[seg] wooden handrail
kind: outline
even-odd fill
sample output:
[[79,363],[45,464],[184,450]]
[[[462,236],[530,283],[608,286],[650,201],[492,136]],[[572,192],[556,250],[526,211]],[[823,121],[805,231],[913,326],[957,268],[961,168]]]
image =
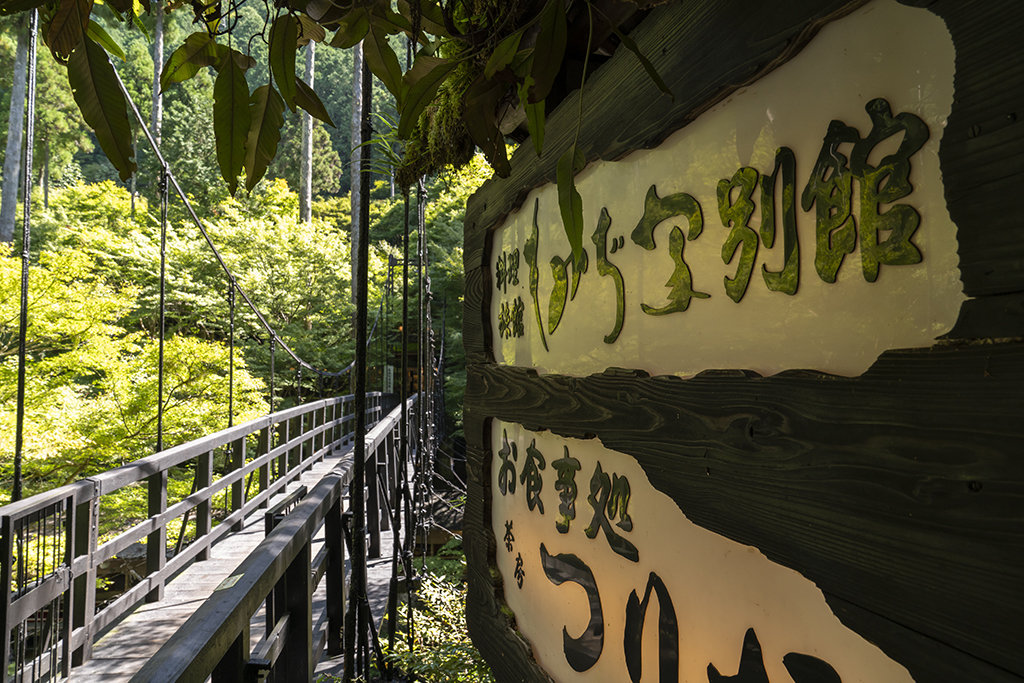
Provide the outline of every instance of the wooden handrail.
[[[0,582],[10,587],[0,599],[0,619],[8,635],[39,613],[59,612],[64,615],[60,637],[51,639],[60,652],[48,651],[46,657],[66,676],[70,667],[89,660],[95,635],[142,598],[160,599],[165,582],[192,559],[205,560],[213,543],[242,524],[244,519],[335,448],[352,441],[354,395],[315,401],[252,420],[97,475],[0,508]],[[145,577],[111,604],[96,612],[96,573],[99,565],[143,538],[157,551],[149,553]],[[149,517],[100,545],[98,536],[99,504],[103,496],[139,482],[149,482]],[[198,537],[174,557],[166,559],[167,523],[195,509]],[[195,460],[196,482],[193,493],[173,504],[167,505],[168,470]],[[229,500],[227,516],[215,527],[212,520],[213,498],[226,489]],[[229,470],[214,480],[211,453],[223,449],[229,453]],[[368,394],[367,419],[372,424],[381,418],[384,394]],[[10,637],[0,639],[0,661],[10,661],[12,643]],[[257,440],[256,457],[247,458],[247,443],[254,435]],[[246,481],[258,474],[254,494],[246,496]],[[22,570],[31,560],[40,568],[38,577]],[[31,675],[17,680],[32,680]]]
[[[212,679],[212,683],[221,683],[256,680],[259,675],[278,668],[288,671],[288,681],[310,681],[325,644],[329,653],[338,653],[343,627],[341,607],[344,603],[344,541],[341,528],[345,487],[351,484],[353,470],[351,458],[345,460],[328,473],[237,567],[229,579],[223,583],[133,677],[130,683],[180,683]],[[365,435],[368,458],[381,462],[377,447],[391,445],[384,456],[384,466],[397,455],[396,438],[385,438],[400,432],[401,410],[399,406]],[[265,636],[250,654],[250,622],[262,604],[271,597],[275,605],[273,618],[268,620]],[[328,594],[326,619],[318,619],[312,613],[311,598],[321,577],[326,578]],[[327,563],[326,570],[313,562],[310,541],[325,523],[324,548],[317,556]],[[324,632],[315,632],[316,623],[324,622]],[[409,410],[409,420],[415,420],[415,412]],[[415,405],[416,397],[410,398],[409,406]]]

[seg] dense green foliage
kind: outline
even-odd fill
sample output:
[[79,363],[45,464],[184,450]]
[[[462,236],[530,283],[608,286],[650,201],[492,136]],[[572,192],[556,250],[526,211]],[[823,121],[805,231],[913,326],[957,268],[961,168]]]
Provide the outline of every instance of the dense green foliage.
[[[493,683],[494,679],[489,666],[469,638],[465,617],[466,587],[464,582],[465,558],[461,548],[461,539],[454,538],[439,551],[438,557],[429,558],[428,570],[420,574],[421,584],[415,595],[413,615],[413,643],[410,649],[404,619],[409,610],[406,604],[399,604],[399,631],[394,650],[389,652],[386,638],[381,639],[387,660],[401,671],[422,680],[440,683]],[[386,618],[381,631],[387,631]]]

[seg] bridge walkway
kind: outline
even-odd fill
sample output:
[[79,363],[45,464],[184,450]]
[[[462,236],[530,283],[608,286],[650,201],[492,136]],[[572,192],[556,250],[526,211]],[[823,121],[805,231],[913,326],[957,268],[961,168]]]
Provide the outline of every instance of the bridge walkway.
[[[204,561],[193,561],[167,584],[163,600],[155,603],[141,602],[124,617],[111,626],[94,644],[92,659],[81,666],[72,669],[69,681],[76,683],[96,682],[115,683],[127,682],[186,621],[193,613],[233,571],[238,565],[265,537],[263,509],[245,519],[244,530],[227,535],[212,546],[210,558]],[[391,569],[390,565],[392,532],[381,530],[381,558],[368,561],[368,595],[375,623],[379,624],[386,607]],[[350,444],[343,449],[337,449],[302,475],[298,483],[289,486],[288,491],[271,498],[270,508],[303,484],[310,490],[328,472],[340,464],[351,466],[352,449]],[[320,661],[316,673],[341,676],[342,660],[341,656]],[[254,648],[264,631],[264,612],[262,608],[252,619],[251,640]],[[326,599],[325,583],[321,583],[313,598],[314,613],[322,612]],[[323,545],[323,529],[314,538],[313,554]]]

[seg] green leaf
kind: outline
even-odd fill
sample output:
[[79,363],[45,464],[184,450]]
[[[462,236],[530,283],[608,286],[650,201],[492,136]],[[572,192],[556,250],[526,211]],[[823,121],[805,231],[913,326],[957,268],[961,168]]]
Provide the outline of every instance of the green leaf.
[[173,52],[165,65],[160,78],[161,90],[165,90],[171,83],[181,82],[189,79],[196,75],[201,67],[218,64],[218,44],[205,32],[197,32],[188,36],[183,44]]
[[123,61],[128,61],[123,50],[111,36],[94,20],[90,20],[87,32],[87,35],[104,48],[109,53],[117,57]]
[[345,19],[340,22],[339,27],[337,31],[330,41],[330,45],[334,47],[345,49],[351,48],[360,42],[366,36],[369,31],[369,19],[365,12],[361,11],[352,11]]
[[420,54],[411,69],[402,77],[408,88],[405,100],[401,109],[398,130],[398,136],[403,139],[411,137],[421,114],[434,98],[440,86],[459,63]]
[[284,101],[290,109],[295,110],[295,67],[298,32],[298,24],[294,17],[289,14],[282,14],[274,22],[271,28],[269,40],[269,63],[277,86]]
[[245,164],[247,139],[250,131],[252,115],[249,108],[250,95],[244,73],[235,60],[229,58],[217,77],[214,86],[214,129],[218,160],[222,176],[227,183],[232,197],[237,190],[238,176]]
[[475,143],[480,147],[488,161],[500,177],[508,177],[511,173],[504,142],[504,138],[498,128],[495,113],[498,102],[505,92],[505,84],[485,80],[481,77],[468,88],[463,102],[463,119]]
[[128,117],[126,101],[118,83],[117,77],[104,49],[83,33],[79,46],[69,55],[68,68],[68,79],[77,103],[85,121],[93,130],[100,145],[107,157],[118,171],[122,181],[126,181],[136,170],[131,139],[131,128]]
[[[444,24],[444,16],[440,7],[431,0],[412,0],[418,3],[420,14],[420,30],[434,36],[451,37],[449,32]],[[411,27],[413,14],[409,0],[398,0],[399,13],[409,21]]]
[[524,30],[520,30],[507,37],[498,44],[492,53],[487,62],[484,69],[484,76],[488,79],[492,78],[494,74],[509,65],[516,55]]
[[284,100],[269,84],[256,88],[251,95],[249,107],[251,118],[251,122],[246,143],[245,167],[246,175],[246,189],[251,192],[262,177],[276,154],[285,108]]
[[218,45],[218,71],[224,68],[229,56],[239,68],[245,71],[256,66],[256,60],[253,58],[225,45]]
[[296,92],[295,101],[297,105],[314,117],[334,127],[335,125],[321,100],[314,90],[300,78],[296,77]]
[[395,98],[399,110],[403,109],[404,91],[401,70],[397,56],[389,43],[387,33],[378,24],[373,24],[363,42],[364,58],[370,70],[385,86]]
[[661,91],[669,96],[674,102],[674,96],[670,89],[660,76],[652,63],[643,55],[634,41],[618,29],[614,23],[609,22],[610,27],[623,44],[628,49],[635,54],[652,80]]
[[311,41],[320,43],[326,38],[326,32],[322,26],[308,17],[302,14],[298,15],[299,25],[299,30],[298,45],[301,47],[306,45]]
[[45,0],[2,0],[0,3],[0,15],[4,16],[30,10],[34,8],[39,7],[45,4]]
[[53,17],[46,32],[46,43],[57,60],[62,63],[67,63],[68,57],[75,48],[79,45],[88,25],[92,6],[92,0],[61,0],[59,7]]
[[527,76],[525,81],[519,88],[519,97],[527,118],[529,133],[538,157],[542,154],[545,127],[545,99],[531,105],[528,100],[529,87],[532,82],[532,76]]
[[583,230],[582,199],[576,188],[574,179],[576,174],[585,166],[585,157],[575,143],[558,159],[556,173],[557,179],[558,201],[564,229],[573,251],[574,263],[580,264],[583,256]]
[[529,103],[536,103],[546,98],[561,68],[567,41],[567,26],[564,0],[550,0],[543,11],[540,20],[540,31],[534,49],[534,58],[531,73],[534,80],[534,85],[530,92]]
[[373,5],[371,22],[382,27],[388,34],[396,34],[404,32],[408,34],[412,33],[412,24],[407,18],[400,14],[393,11],[388,0],[384,0]]

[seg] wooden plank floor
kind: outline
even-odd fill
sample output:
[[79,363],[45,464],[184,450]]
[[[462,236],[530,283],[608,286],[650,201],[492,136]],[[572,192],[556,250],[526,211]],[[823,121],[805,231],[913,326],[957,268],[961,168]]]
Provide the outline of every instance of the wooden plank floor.
[[[69,680],[78,683],[101,681],[108,683],[127,682],[160,647],[192,614],[213,591],[264,538],[263,510],[247,518],[243,531],[227,535],[212,547],[210,560],[193,562],[166,585],[163,601],[151,604],[141,603],[100,637],[94,645],[93,658],[82,666],[73,669]],[[375,620],[378,625],[386,604],[390,574],[391,532],[382,532],[382,560],[371,560],[368,572],[368,593]],[[335,452],[303,474],[300,481],[310,489],[351,450]],[[342,657],[321,661],[317,674],[341,675]],[[256,645],[264,631],[264,616],[262,609],[253,617],[252,646]],[[321,586],[313,598],[313,615],[322,613],[326,598],[322,581]],[[314,540],[312,555],[318,551],[323,538]],[[287,491],[294,491],[300,484],[292,482]],[[270,504],[277,503],[278,496]]]

